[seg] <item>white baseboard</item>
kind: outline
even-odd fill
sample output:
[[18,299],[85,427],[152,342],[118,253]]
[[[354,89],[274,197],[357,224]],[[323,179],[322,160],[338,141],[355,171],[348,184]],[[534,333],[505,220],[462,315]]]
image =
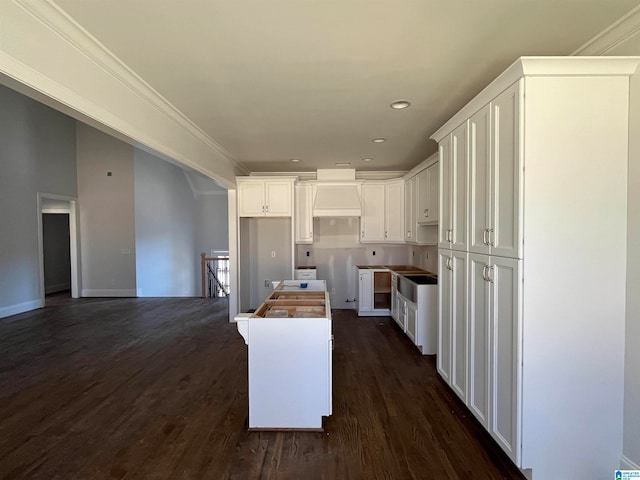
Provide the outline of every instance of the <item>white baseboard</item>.
[[623,470],[640,470],[640,466],[639,464],[634,462],[630,459],[624,455],[622,455],[620,463],[620,468]]
[[82,297],[136,297],[137,293],[136,289],[82,289],[81,294]]
[[70,283],[61,283],[63,284],[58,284],[46,286],[45,289],[45,294],[48,294],[63,291],[72,289]]
[[22,313],[44,307],[43,303],[40,299],[31,301],[0,308],[0,318],[2,318]]

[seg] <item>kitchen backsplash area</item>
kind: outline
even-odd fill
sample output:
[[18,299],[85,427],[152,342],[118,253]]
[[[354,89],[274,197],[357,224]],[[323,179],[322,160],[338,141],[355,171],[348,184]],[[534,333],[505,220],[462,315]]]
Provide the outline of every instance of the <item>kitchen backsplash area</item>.
[[326,280],[332,307],[350,309],[355,308],[354,301],[357,295],[357,273],[355,267],[359,265],[378,265],[411,264],[435,272],[437,268],[437,246],[424,246],[385,244],[360,244],[360,218],[314,218],[314,244],[296,245],[296,266],[316,266],[318,279]]
[[409,264],[416,266],[434,273],[438,273],[438,250],[436,245],[421,246],[415,245],[408,245],[409,253]]

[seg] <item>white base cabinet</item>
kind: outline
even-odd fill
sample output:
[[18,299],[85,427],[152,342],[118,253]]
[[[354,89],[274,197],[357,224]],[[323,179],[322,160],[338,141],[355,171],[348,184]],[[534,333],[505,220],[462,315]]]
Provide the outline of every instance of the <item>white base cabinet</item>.
[[358,285],[358,296],[356,304],[356,308],[359,316],[389,316],[391,313],[391,299],[392,295],[391,280],[391,272],[386,269],[356,268]]
[[468,326],[470,342],[468,351],[471,358],[469,373],[470,380],[468,405],[472,412],[487,429],[494,439],[514,461],[518,456],[522,434],[519,416],[521,398],[521,369],[518,368],[521,342],[522,292],[521,260],[508,258],[469,254],[469,322]]
[[454,391],[463,401],[467,402],[468,380],[468,361],[469,339],[470,334],[468,326],[467,297],[468,253],[443,249],[439,249],[439,254],[438,341],[437,369],[440,374],[451,386]]
[[397,317],[396,322],[416,346],[423,355],[434,355],[437,351],[437,312],[438,292],[437,285],[424,285],[419,287],[418,297],[415,302],[410,301],[397,291],[396,301]]
[[[466,194],[468,249],[462,251],[457,234],[466,230],[452,218],[466,196],[452,192],[463,187],[451,164],[443,168],[443,220],[448,222],[440,236],[440,291],[438,371],[517,466],[533,479],[562,478],[598,479],[610,477],[621,461],[623,430],[624,352],[627,231],[627,204],[630,80],[640,65],[639,57],[522,57],[433,135],[450,162],[469,166]],[[455,157],[466,150],[468,159]],[[464,271],[469,272],[464,293]]]
[[[267,300],[252,314],[240,314],[235,319],[239,331],[248,347],[249,430],[323,430],[323,417],[332,415],[332,358],[333,340],[331,332],[331,310],[325,282],[316,280],[307,281],[307,288],[300,288],[301,281],[287,280],[280,283]],[[278,305],[272,305],[267,301],[276,301]],[[316,316],[304,316],[313,311]]]

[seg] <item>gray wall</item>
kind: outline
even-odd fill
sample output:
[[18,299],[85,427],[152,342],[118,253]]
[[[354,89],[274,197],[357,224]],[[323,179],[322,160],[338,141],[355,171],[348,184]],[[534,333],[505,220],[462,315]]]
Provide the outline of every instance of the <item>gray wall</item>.
[[78,187],[82,276],[81,296],[136,296],[135,262],[135,241],[133,159],[133,147],[91,127],[77,122],[77,135]]
[[75,120],[0,85],[0,223],[4,232],[0,237],[0,318],[40,307],[39,251],[37,229],[38,222],[37,191],[72,197],[77,196],[76,181]]
[[229,250],[228,211],[228,202],[226,191],[219,194],[200,194],[196,196],[195,219],[196,217],[196,243],[198,252],[204,252],[209,256],[212,249],[219,250]]
[[[247,301],[247,291],[249,304],[241,304],[241,311],[245,312],[250,308],[256,309],[272,291],[271,283],[265,287],[265,280],[278,281],[291,278],[292,259],[291,240],[292,223],[290,218],[241,218],[240,225],[241,249],[240,254],[241,289],[244,295],[241,300]],[[270,252],[275,252],[275,258]]]
[[[316,265],[318,278],[326,281],[328,290],[330,294],[332,308],[345,309],[355,308],[354,300],[358,291],[357,274],[356,265],[381,265],[406,264],[409,260],[409,246],[405,245],[379,244],[363,244],[359,242],[360,224],[360,218],[314,218],[314,243],[310,245],[296,245],[296,266]],[[307,250],[311,255],[306,256]]]
[[44,284],[46,294],[69,290],[71,287],[71,279],[69,225],[69,214],[49,213],[42,214],[43,243]]
[[150,154],[136,149],[134,154],[136,273],[138,295],[147,297],[188,296],[196,296],[200,294],[199,282],[199,252],[196,246],[196,207],[198,203],[181,169]]

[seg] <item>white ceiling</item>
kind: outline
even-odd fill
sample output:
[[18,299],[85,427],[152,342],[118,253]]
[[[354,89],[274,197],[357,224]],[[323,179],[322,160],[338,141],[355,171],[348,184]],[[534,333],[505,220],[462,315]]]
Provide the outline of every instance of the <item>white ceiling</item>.
[[[637,5],[639,0],[135,0],[56,0],[57,4],[250,171],[310,171],[320,168],[335,168],[335,162],[349,162],[357,170],[408,170],[437,150],[429,136],[520,55],[568,55]],[[407,110],[391,110],[388,104],[397,99],[408,99],[413,103]],[[386,143],[372,144],[373,137],[387,137]],[[291,158],[303,159],[300,163],[290,163]],[[375,160],[365,163],[363,157],[371,157]]]

